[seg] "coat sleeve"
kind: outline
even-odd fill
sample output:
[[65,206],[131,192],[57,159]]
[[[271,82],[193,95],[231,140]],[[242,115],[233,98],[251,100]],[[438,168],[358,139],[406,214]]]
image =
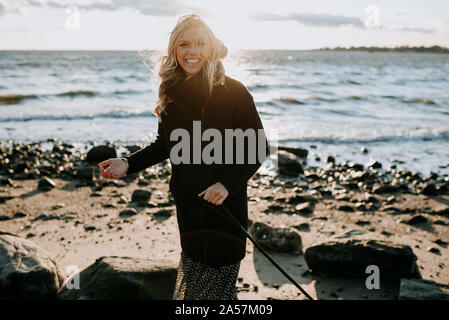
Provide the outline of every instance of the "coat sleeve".
[[[263,126],[255,105],[252,95],[247,90],[243,85],[243,91],[236,103],[234,117],[235,129],[240,128],[244,131],[250,128],[255,129],[256,133],[256,164],[248,164],[248,142],[245,138],[244,164],[236,164],[235,162],[229,168],[224,171],[218,181],[222,183],[229,192],[228,198],[232,196],[246,186],[248,181],[256,172],[270,154],[269,144],[264,131],[265,147],[265,156],[260,159],[257,155],[258,154],[259,140],[258,129],[264,130]],[[234,161],[235,161],[235,152],[236,148],[234,146]]]
[[131,174],[137,172],[161,162],[169,158],[169,155],[164,137],[162,129],[162,123],[158,120],[158,133],[156,138],[154,142],[147,146],[129,155],[124,156],[128,161],[129,166],[126,175]]

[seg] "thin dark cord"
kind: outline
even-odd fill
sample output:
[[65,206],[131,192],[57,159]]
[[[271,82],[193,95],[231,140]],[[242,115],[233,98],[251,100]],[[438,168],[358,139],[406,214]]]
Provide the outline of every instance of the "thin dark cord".
[[[291,282],[310,300],[314,300],[294,279],[275,262],[269,255],[252,237],[247,231],[232,214],[226,206],[222,205],[218,206],[211,203],[201,197],[204,201],[206,203],[216,212],[221,215],[231,219],[234,223],[239,226],[244,233],[250,240],[264,255],[272,264],[276,266],[281,273]],[[226,213],[226,216],[217,208],[222,207]]]

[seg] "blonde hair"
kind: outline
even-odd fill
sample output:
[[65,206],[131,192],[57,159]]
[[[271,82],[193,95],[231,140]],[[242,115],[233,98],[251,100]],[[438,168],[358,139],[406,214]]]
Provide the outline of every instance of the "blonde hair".
[[206,62],[201,71],[206,76],[210,95],[214,85],[224,82],[225,76],[225,71],[221,60],[227,56],[228,50],[221,40],[217,39],[211,30],[201,18],[196,14],[188,14],[179,18],[177,23],[170,35],[167,52],[158,58],[158,60],[155,64],[160,82],[158,90],[158,101],[155,107],[154,112],[161,122],[161,115],[166,109],[171,100],[167,94],[168,87],[175,82],[184,79],[183,73],[176,58],[176,48],[178,40],[181,34],[187,29],[195,26],[200,28],[205,34],[210,45],[210,54]]

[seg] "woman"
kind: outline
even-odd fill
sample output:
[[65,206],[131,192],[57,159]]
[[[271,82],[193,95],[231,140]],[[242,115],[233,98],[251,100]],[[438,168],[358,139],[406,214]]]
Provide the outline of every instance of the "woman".
[[[125,175],[137,172],[170,158],[172,173],[169,188],[175,200],[182,251],[173,299],[237,299],[236,284],[240,263],[246,252],[246,236],[225,215],[221,215],[207,205],[204,200],[216,205],[225,205],[246,229],[248,222],[247,195],[247,183],[264,161],[269,151],[263,128],[252,97],[243,84],[225,75],[221,60],[227,55],[227,48],[214,35],[207,25],[196,14],[180,17],[170,37],[167,53],[162,60],[160,71],[159,100],[154,110],[159,119],[157,139],[148,146],[122,158],[109,159],[99,164],[101,173],[106,178],[119,178]],[[244,164],[237,164],[239,150],[234,143],[232,149],[225,149],[225,139],[214,141],[216,148],[208,155],[219,161],[205,161],[208,149],[203,135],[207,132],[219,133],[225,138],[225,129],[252,129],[263,133],[262,138],[257,135],[256,140],[244,139]],[[179,153],[179,139],[173,139],[175,129],[181,129],[188,134],[189,149]],[[262,140],[263,156],[254,163],[248,160],[256,151],[248,147],[258,146]],[[194,140],[199,123],[202,140]]]

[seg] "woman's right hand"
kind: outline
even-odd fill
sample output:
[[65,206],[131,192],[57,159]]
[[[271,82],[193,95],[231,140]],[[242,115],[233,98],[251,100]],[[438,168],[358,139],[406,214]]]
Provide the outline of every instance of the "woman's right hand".
[[[98,164],[101,173],[104,178],[113,179],[117,179],[123,177],[126,173],[128,169],[128,164],[123,160],[119,158],[111,158],[109,159],[104,161]],[[106,169],[102,168],[107,165],[109,165]]]

